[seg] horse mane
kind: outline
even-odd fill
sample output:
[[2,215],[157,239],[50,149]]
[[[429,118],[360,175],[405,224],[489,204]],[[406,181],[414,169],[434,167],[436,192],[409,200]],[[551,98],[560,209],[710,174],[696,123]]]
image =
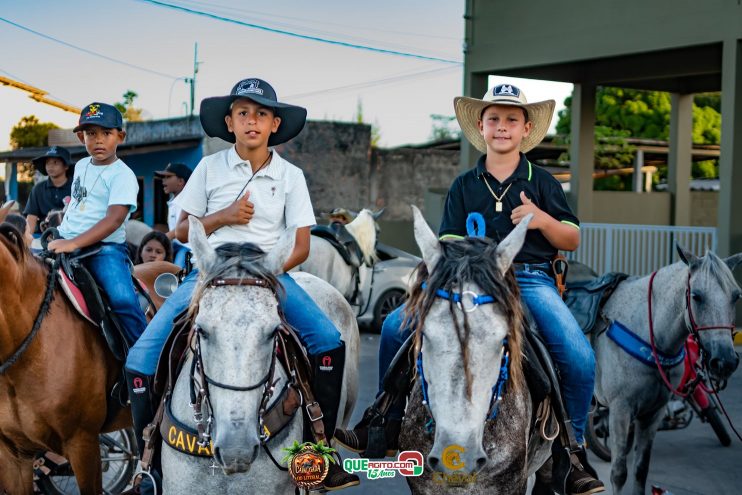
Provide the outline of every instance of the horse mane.
[[26,246],[22,233],[12,224],[5,222],[0,225],[0,240],[2,243],[11,253],[15,257],[19,264],[23,264],[30,252]]
[[375,249],[376,245],[376,225],[375,220],[371,211],[367,209],[363,209],[354,220],[345,226],[347,230],[354,238],[358,244],[363,254],[364,260],[370,266],[377,258]]
[[726,292],[730,292],[739,286],[736,281],[732,272],[724,261],[712,251],[708,250],[705,256],[698,258],[694,267],[696,270],[701,272],[710,279],[717,279],[720,285]]
[[217,260],[208,272],[204,271],[200,273],[201,279],[194,292],[189,308],[189,316],[195,316],[198,310],[198,305],[204,291],[216,278],[256,278],[264,281],[277,294],[284,290],[277,278],[262,265],[262,261],[266,254],[254,243],[226,243],[216,248],[216,256]]
[[[441,257],[430,274],[424,262],[418,266],[416,278],[409,295],[403,326],[412,325],[415,329],[415,354],[421,349],[422,330],[428,313],[436,299],[436,291],[442,289],[451,293],[460,292],[465,283],[475,283],[486,294],[492,296],[498,309],[505,315],[509,331],[507,336],[509,341],[510,353],[509,387],[514,391],[519,392],[525,384],[522,366],[522,350],[524,319],[519,287],[511,268],[502,277],[490,247],[493,241],[486,238],[468,237],[464,240],[440,241]],[[467,397],[471,398],[471,374],[468,361],[468,342],[470,331],[467,313],[457,311],[454,301],[449,301],[449,308],[454,324],[455,334],[460,346],[467,390]],[[463,321],[459,322],[459,314],[463,314]],[[426,288],[421,287],[426,281]]]

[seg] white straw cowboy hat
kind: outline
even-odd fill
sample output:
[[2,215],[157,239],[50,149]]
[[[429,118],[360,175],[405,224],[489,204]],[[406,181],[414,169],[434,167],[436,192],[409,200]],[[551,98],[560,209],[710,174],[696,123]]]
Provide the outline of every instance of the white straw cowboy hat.
[[456,117],[463,133],[470,143],[483,153],[487,151],[486,143],[479,130],[478,123],[485,108],[494,105],[510,105],[524,108],[528,114],[528,120],[534,123],[529,135],[523,138],[520,147],[521,153],[529,151],[542,141],[548,130],[555,108],[555,100],[549,100],[532,103],[528,103],[523,92],[515,86],[508,84],[501,84],[493,87],[480,99],[465,97],[455,97],[454,102]]

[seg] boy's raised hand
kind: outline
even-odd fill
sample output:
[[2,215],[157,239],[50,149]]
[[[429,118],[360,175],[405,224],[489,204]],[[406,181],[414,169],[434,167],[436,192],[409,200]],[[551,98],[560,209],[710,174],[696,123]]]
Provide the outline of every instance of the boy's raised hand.
[[254,214],[254,204],[249,201],[250,191],[248,190],[242,197],[223,210],[223,223],[226,225],[245,225],[249,223]]
[[512,211],[511,218],[512,222],[516,225],[520,223],[524,217],[531,213],[535,216],[528,225],[528,229],[537,229],[541,228],[544,212],[537,207],[526,195],[524,191],[520,191],[520,199],[523,204]]

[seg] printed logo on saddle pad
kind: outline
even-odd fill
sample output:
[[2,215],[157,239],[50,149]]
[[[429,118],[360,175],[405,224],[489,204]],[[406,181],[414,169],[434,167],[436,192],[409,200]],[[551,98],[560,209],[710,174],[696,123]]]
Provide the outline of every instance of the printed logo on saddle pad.
[[328,372],[333,370],[334,368],[332,365],[332,360],[331,356],[324,356],[322,359],[322,363],[320,367],[318,368],[322,371],[326,371]]
[[139,394],[145,393],[147,391],[146,387],[144,387],[143,381],[140,377],[135,377],[132,382],[133,387],[132,390],[134,393]]

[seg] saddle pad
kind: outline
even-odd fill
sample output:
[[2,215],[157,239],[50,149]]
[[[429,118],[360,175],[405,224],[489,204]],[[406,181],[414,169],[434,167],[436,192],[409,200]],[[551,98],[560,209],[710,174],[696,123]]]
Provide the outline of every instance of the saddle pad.
[[96,327],[98,327],[98,323],[94,321],[84,297],[80,290],[68,277],[62,268],[58,269],[60,286],[70,302],[77,312]]
[[337,251],[347,265],[355,267],[359,267],[362,262],[363,258],[360,248],[355,240],[347,231],[344,227],[338,232],[328,226],[322,225],[317,225],[311,228],[311,235],[322,238],[329,242]]
[[628,277],[628,274],[612,272],[606,274],[599,278],[587,281],[568,284],[565,296],[565,302],[574,316],[583,332],[587,334],[592,332],[595,326],[597,318],[601,308],[620,283]]

